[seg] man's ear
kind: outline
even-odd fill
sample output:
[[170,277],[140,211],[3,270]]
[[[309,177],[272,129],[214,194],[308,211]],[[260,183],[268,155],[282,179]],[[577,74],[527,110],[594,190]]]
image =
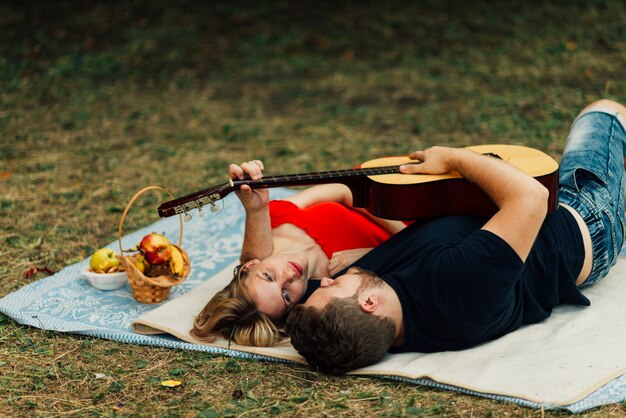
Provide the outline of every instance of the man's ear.
[[377,309],[379,300],[377,295],[375,294],[368,294],[370,295],[366,295],[363,299],[359,301],[361,309],[364,312],[370,314],[374,313]]
[[260,263],[260,260],[258,259],[253,259],[247,262],[242,265],[241,269],[246,272],[251,268]]

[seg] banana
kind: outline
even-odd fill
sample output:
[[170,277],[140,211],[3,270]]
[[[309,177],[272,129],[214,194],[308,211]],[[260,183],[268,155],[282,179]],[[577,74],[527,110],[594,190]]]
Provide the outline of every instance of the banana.
[[143,255],[140,255],[136,261],[135,262],[135,267],[142,273],[144,273],[145,272],[146,264],[147,263]]
[[184,273],[185,264],[183,256],[179,248],[172,244],[171,249],[171,257],[169,261],[170,268],[172,273],[175,277],[182,277]]

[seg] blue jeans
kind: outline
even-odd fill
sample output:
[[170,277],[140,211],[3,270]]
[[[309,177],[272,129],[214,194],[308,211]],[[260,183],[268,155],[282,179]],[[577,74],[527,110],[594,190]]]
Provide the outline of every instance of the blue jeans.
[[593,257],[592,269],[589,277],[582,286],[590,285],[607,275],[622,247],[626,222],[624,215],[624,191],[626,187],[626,179],[624,165],[624,159],[626,155],[626,122],[620,114],[611,108],[595,106],[580,114],[572,124],[560,165],[559,200],[575,209],[582,217],[588,227],[591,236]]

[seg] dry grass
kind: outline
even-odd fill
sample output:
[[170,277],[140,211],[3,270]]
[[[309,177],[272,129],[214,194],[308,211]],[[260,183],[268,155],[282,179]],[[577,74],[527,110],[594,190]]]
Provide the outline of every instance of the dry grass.
[[[262,158],[271,174],[342,168],[382,155],[401,154],[433,144],[465,145],[494,142],[528,144],[559,157],[570,121],[585,103],[603,97],[626,101],[626,45],[622,28],[626,15],[619,2],[568,3],[566,14],[558,5],[468,5],[451,8],[437,4],[348,7],[302,6],[216,3],[195,8],[183,0],[174,7],[140,1],[107,7],[88,2],[0,6],[0,25],[8,39],[0,57],[0,73],[7,83],[0,93],[0,292],[1,297],[44,276],[25,277],[28,268],[48,266],[55,271],[89,256],[94,249],[114,240],[120,212],[134,192],[147,184],[160,184],[180,196],[223,180],[228,162]],[[552,416],[561,415],[454,393],[376,379],[326,377],[298,367],[130,345],[28,328],[0,315],[0,416],[369,416]],[[156,221],[157,196],[135,205],[127,230]],[[591,417],[626,416],[625,405],[610,405],[588,413]],[[179,388],[163,389],[159,381],[172,377],[185,382]]]

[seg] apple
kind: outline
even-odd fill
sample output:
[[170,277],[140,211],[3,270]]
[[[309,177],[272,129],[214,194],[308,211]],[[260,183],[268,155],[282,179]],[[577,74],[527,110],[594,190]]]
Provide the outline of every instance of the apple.
[[138,245],[139,250],[149,264],[154,265],[162,264],[168,262],[171,257],[171,246],[169,240],[163,235],[156,233],[152,233],[145,236]]
[[93,271],[98,272],[105,272],[112,267],[118,267],[120,264],[120,260],[116,256],[116,254],[113,250],[105,248],[101,248],[94,252],[90,259],[90,266]]

